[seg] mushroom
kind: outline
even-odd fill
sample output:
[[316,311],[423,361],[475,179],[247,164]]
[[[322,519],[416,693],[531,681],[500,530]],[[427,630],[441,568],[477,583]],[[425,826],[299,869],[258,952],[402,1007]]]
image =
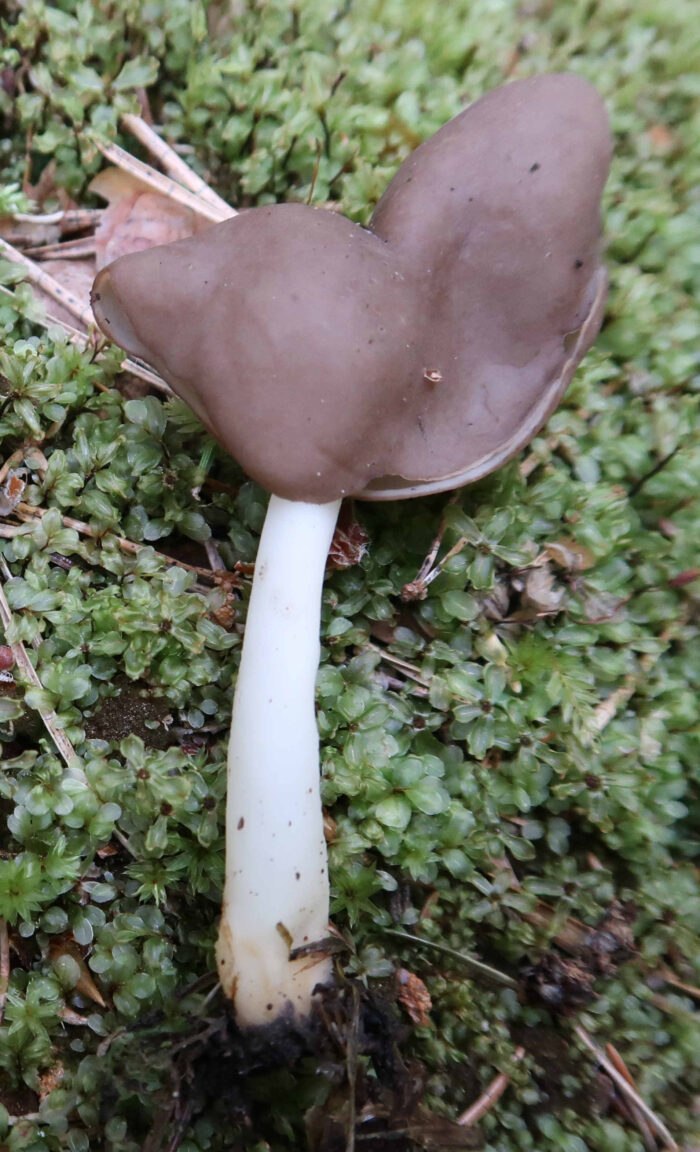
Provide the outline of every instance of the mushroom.
[[515,82],[482,97],[418,148],[397,171],[366,229],[335,213],[293,203],[254,208],[193,238],[123,257],[99,273],[92,292],[95,316],[106,336],[158,369],[219,442],[272,495],[260,543],[234,700],[229,756],[226,879],[217,953],[221,981],[242,1027],[309,1016],[314,987],[331,979],[330,960],[316,946],[328,933],[328,880],[321,814],[314,686],[319,654],[319,610],[325,561],[342,497],[386,500],[446,490],[483,476],[512,456],[538,431],[556,405],[601,325],[607,278],[600,264],[600,200],[612,149],[604,106],[591,86],[574,75],[556,74]]

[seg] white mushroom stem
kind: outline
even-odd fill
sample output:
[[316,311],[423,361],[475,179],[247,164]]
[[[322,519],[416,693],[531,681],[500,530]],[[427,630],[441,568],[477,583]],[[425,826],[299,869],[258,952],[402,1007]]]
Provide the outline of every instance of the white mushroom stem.
[[233,1000],[237,1020],[243,1028],[268,1023],[286,1014],[302,1019],[310,1013],[313,987],[330,979],[331,961],[320,951],[290,961],[290,951],[319,942],[328,936],[329,887],[320,795],[319,740],[315,716],[315,687],[320,651],[319,630],[323,576],[341,501],[320,505],[289,501],[272,495],[261,536],[234,699],[228,761],[225,888],[217,949],[218,973],[226,995]]

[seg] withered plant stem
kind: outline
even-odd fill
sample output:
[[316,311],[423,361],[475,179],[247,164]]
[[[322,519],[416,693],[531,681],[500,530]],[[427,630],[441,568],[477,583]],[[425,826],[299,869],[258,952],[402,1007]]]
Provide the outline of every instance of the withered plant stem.
[[138,160],[116,144],[106,144],[94,137],[95,145],[104,156],[118,167],[126,171],[156,192],[192,211],[198,215],[216,224],[235,215],[235,211],[227,206],[225,211],[221,208],[215,207],[174,180],[159,173],[148,165]]
[[158,134],[142,117],[128,113],[122,116],[122,123],[126,129],[140,141],[161,165],[167,174],[214,208],[230,216],[238,214],[195,173],[188,165]]

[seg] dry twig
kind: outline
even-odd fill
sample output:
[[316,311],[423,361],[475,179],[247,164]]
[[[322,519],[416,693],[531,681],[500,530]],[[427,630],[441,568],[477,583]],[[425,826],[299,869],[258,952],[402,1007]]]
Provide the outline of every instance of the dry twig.
[[393,655],[377,645],[367,641],[365,647],[378,653],[383,661],[399,669],[407,679],[411,679],[423,689],[427,695],[431,684],[422,677],[420,670],[406,661]]
[[[503,1093],[510,1082],[510,1077],[504,1073],[499,1073],[481,1096],[463,1113],[458,1117],[456,1124],[465,1127],[470,1127],[477,1123],[494,1105]],[[525,1048],[519,1047],[514,1054],[514,1061],[519,1062],[524,1058]]]

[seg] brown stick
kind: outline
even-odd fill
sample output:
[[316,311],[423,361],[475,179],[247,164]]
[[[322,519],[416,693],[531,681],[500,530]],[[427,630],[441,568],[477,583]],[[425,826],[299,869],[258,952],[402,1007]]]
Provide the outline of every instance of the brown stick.
[[142,143],[161,165],[168,175],[213,207],[232,216],[238,214],[217,193],[213,191],[157,133],[142,117],[127,113],[122,116],[122,124]]
[[[470,1127],[477,1123],[496,1103],[507,1087],[511,1079],[506,1073],[499,1073],[479,1098],[464,1112],[458,1117],[456,1123],[461,1126]],[[525,1048],[520,1047],[514,1052],[514,1062],[520,1062],[525,1054]]]

